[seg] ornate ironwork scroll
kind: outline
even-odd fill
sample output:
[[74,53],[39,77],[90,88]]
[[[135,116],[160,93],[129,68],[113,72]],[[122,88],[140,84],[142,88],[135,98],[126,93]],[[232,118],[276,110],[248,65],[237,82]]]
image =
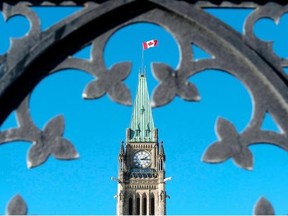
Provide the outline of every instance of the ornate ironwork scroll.
[[[207,149],[203,157],[203,161],[211,163],[219,163],[231,158],[241,167],[250,171],[253,167],[253,156],[248,147],[253,144],[262,143],[269,143],[277,146],[287,151],[288,147],[288,90],[288,79],[282,68],[288,66],[288,60],[280,57],[274,53],[271,43],[262,41],[254,35],[252,30],[255,22],[262,18],[267,17],[277,21],[288,9],[288,4],[281,1],[269,1],[264,4],[259,1],[177,1],[156,0],[138,1],[133,0],[103,1],[86,1],[82,0],[66,1],[4,1],[0,5],[6,20],[18,14],[27,18],[31,24],[31,29],[25,37],[13,41],[10,50],[0,57],[0,123],[15,109],[19,122],[18,127],[7,131],[2,131],[0,135],[0,142],[4,143],[16,140],[26,140],[34,143],[29,153],[28,166],[37,166],[44,162],[51,154],[60,159],[72,159],[78,156],[76,151],[68,140],[62,137],[64,126],[64,118],[59,116],[54,118],[41,130],[34,125],[29,113],[28,101],[29,95],[35,86],[48,75],[61,69],[72,68],[80,69],[95,76],[95,80],[87,84],[83,91],[83,97],[87,99],[99,98],[107,93],[114,101],[126,105],[131,105],[131,95],[129,89],[122,81],[129,75],[131,67],[130,63],[124,62],[114,66],[109,72],[104,63],[103,52],[105,44],[114,32],[126,25],[138,22],[148,22],[155,23],[169,30],[175,37],[179,45],[181,53],[179,67],[175,70],[164,64],[160,63],[153,65],[153,72],[159,81],[152,98],[152,102],[155,107],[166,105],[176,97],[189,101],[199,101],[201,94],[195,85],[187,80],[192,76],[207,69],[221,70],[233,75],[243,83],[252,96],[254,104],[253,116],[246,128],[240,133],[236,130],[232,122],[220,117],[216,123],[219,139]],[[40,29],[39,19],[30,6],[37,5],[76,5],[84,6],[82,10],[70,16],[44,31]],[[242,35],[203,10],[206,7],[250,8],[255,9],[248,17],[245,23],[245,34]],[[266,113],[270,113],[281,129],[282,133],[261,130],[261,126]],[[7,214],[19,213],[26,213],[26,204],[18,195],[9,204]],[[190,48],[190,44],[196,44],[215,58],[198,61],[193,61],[193,54]],[[72,57],[73,53],[92,43],[93,52],[91,60],[83,60]],[[255,214],[275,212],[267,200],[261,199],[255,207]]]

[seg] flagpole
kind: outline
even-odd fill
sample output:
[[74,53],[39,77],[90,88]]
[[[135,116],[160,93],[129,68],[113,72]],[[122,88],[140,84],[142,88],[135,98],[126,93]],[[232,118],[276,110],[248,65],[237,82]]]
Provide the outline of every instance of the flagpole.
[[141,66],[141,71],[143,74],[144,64],[144,50],[142,45],[142,53]]
[[141,70],[144,75],[146,72],[146,66],[144,70],[144,51],[149,48],[154,47],[158,45],[158,40],[152,40],[148,41],[142,42],[142,53],[141,66]]

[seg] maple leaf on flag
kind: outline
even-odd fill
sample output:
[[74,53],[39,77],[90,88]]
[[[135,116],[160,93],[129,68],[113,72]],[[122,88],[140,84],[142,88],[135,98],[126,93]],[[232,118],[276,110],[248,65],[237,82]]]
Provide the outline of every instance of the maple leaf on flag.
[[149,48],[154,47],[158,45],[158,40],[148,40],[150,41],[143,42],[142,46],[143,44],[143,50],[145,50]]

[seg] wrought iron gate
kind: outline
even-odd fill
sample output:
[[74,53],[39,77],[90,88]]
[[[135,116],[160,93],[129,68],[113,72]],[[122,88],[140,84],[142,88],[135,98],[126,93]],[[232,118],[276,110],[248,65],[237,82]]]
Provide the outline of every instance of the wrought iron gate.
[[[216,129],[220,139],[210,146],[204,156],[203,161],[211,163],[222,162],[232,158],[242,169],[253,169],[253,156],[248,147],[253,144],[262,143],[270,143],[288,151],[288,123],[288,80],[283,68],[288,66],[288,59],[281,58],[274,53],[271,43],[262,41],[253,34],[253,26],[259,19],[268,17],[276,21],[288,10],[288,4],[274,1],[268,1],[264,5],[259,1],[180,1],[158,0],[136,1],[137,0],[97,1],[74,0],[70,1],[13,1],[5,0],[0,5],[6,20],[18,14],[25,16],[31,22],[31,29],[25,37],[13,41],[10,51],[0,56],[0,122],[2,123],[12,111],[16,110],[19,127],[0,132],[0,142],[4,143],[19,140],[24,140],[33,143],[29,151],[28,163],[30,167],[35,167],[45,162],[51,154],[59,159],[73,159],[78,157],[77,152],[71,143],[62,136],[64,128],[64,118],[59,116],[50,121],[43,130],[38,128],[34,123],[29,113],[29,96],[34,87],[47,76],[61,69],[73,68],[85,71],[94,76],[95,80],[88,84],[83,95],[87,99],[96,99],[107,93],[116,102],[126,105],[131,105],[131,96],[130,91],[123,81],[130,73],[131,65],[127,62],[118,64],[109,71],[105,66],[103,58],[104,45],[114,32],[126,25],[137,22],[149,22],[157,24],[169,30],[177,40],[181,51],[181,61],[176,71],[165,64],[154,64],[153,72],[160,82],[153,95],[152,102],[155,107],[166,105],[177,96],[188,101],[200,101],[199,93],[196,86],[187,80],[193,75],[207,69],[213,69],[226,71],[238,78],[252,95],[254,106],[253,116],[244,131],[239,133],[231,122],[222,118],[218,120]],[[66,18],[45,31],[41,31],[39,18],[30,6],[68,6],[83,6],[82,10]],[[245,34],[242,35],[202,9],[207,8],[249,8],[254,9],[245,22]],[[7,214],[27,214],[26,202],[18,194],[10,202],[7,208]],[[193,54],[189,46],[192,42],[213,55],[215,58],[195,62],[191,61]],[[282,129],[282,133],[261,130],[261,125],[266,113],[270,113]],[[94,57],[90,62],[71,57],[76,52],[91,43]],[[273,206],[263,197],[257,204],[254,210],[255,214],[274,214]]]

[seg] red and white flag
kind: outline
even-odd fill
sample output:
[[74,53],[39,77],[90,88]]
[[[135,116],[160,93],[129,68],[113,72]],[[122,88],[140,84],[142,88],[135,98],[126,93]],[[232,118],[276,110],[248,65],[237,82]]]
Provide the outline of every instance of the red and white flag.
[[150,41],[143,42],[142,46],[143,44],[143,49],[145,50],[149,48],[154,47],[158,45],[158,40],[148,40]]

